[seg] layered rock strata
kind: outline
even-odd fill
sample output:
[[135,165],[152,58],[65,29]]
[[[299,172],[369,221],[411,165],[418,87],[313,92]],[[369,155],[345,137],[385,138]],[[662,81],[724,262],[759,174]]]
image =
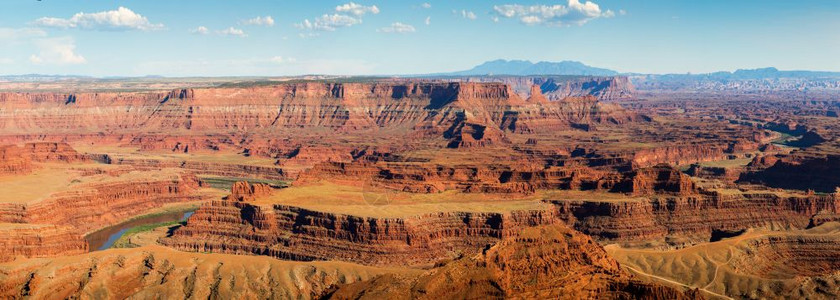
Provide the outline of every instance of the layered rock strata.
[[222,201],[213,201],[201,207],[191,216],[186,225],[175,231],[172,236],[161,240],[163,244],[182,250],[204,252],[213,252],[268,255],[284,259],[301,260],[340,260],[372,265],[427,265],[458,254],[473,254],[488,245],[525,227],[557,222],[551,211],[517,211],[509,213],[489,213],[443,212],[403,218],[383,218],[361,217],[321,212],[283,205],[261,205],[253,203],[226,200]]
[[709,241],[715,231],[735,232],[758,227],[776,229],[806,228],[824,223],[835,219],[840,208],[840,202],[834,196],[804,195],[787,195],[768,192],[757,192],[731,195],[715,193],[676,197],[655,197],[648,199],[609,202],[566,200],[551,201],[556,205],[558,216],[564,220],[574,228],[598,239],[623,242],[662,241],[675,237],[688,238],[687,242]]
[[406,276],[384,275],[372,279],[338,287],[325,296],[331,299],[558,299],[703,299],[696,290],[686,292],[655,284],[641,283],[620,269],[618,263],[607,255],[605,251],[588,237],[560,225],[527,228],[517,235],[505,238],[482,254],[453,261],[418,276]]
[[73,255],[87,252],[88,246],[86,242],[78,235],[73,227],[60,225],[38,224],[20,224],[0,223],[0,262],[10,261],[19,258],[45,257],[61,255]]

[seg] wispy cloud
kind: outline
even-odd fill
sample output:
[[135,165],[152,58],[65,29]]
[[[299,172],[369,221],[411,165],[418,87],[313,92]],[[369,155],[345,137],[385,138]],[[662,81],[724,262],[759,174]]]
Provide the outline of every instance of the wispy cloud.
[[355,16],[360,17],[368,13],[377,14],[381,11],[379,9],[376,5],[366,6],[362,5],[352,2],[337,6],[334,11],[338,12],[349,13]]
[[265,26],[269,27],[274,26],[275,22],[275,21],[272,16],[265,16],[263,17],[260,16],[250,19],[239,22],[243,25],[252,25]]
[[223,30],[217,31],[216,32],[217,34],[225,36],[231,36],[246,37],[247,35],[243,30],[232,27],[230,27]]
[[190,33],[201,35],[206,35],[209,33],[209,29],[207,27],[203,26],[197,26],[199,27],[190,30]]
[[291,57],[276,56],[272,58],[268,61],[278,64],[282,64],[293,63],[297,61],[296,59]]
[[56,64],[60,65],[71,64],[82,64],[87,62],[85,58],[75,52],[76,45],[74,39],[70,37],[61,37],[57,38],[47,38],[39,39],[34,41],[35,46],[38,48],[39,52],[30,56],[30,62],[37,64]]
[[428,15],[424,22],[427,26],[431,24],[431,17],[429,16]]
[[[336,6],[335,13],[325,14],[312,20],[305,19],[300,23],[295,24],[295,27],[306,30],[329,31],[334,31],[339,28],[348,27],[363,23],[362,17],[366,14],[378,14],[380,11],[378,7],[374,5],[370,6],[366,6],[351,2],[343,5]],[[309,34],[305,36],[315,36],[315,34]]]
[[396,22],[389,25],[389,26],[378,29],[377,32],[390,33],[411,33],[416,32],[416,30],[414,26],[406,24],[400,22]]
[[599,5],[593,2],[589,1],[582,3],[578,0],[568,0],[568,5],[534,5],[528,6],[516,4],[498,5],[494,6],[495,20],[500,17],[503,18],[514,18],[527,25],[535,25],[558,26],[582,25],[594,19],[615,17],[615,13],[610,10],[602,10]]
[[460,13],[460,15],[464,18],[471,20],[473,20],[477,19],[477,15],[474,12],[466,10],[461,10]]
[[44,30],[36,28],[0,28],[0,41],[8,42],[8,41],[24,39],[36,37],[44,37],[48,35]]
[[421,4],[421,7],[427,9],[431,8],[432,7],[430,3],[426,2],[426,3]]
[[90,13],[79,12],[68,19],[51,17],[43,17],[32,22],[36,25],[44,27],[61,28],[65,29],[72,28],[91,30],[141,30],[145,31],[154,30],[159,30],[164,28],[164,24],[153,24],[145,17],[125,7],[120,7],[115,10]]

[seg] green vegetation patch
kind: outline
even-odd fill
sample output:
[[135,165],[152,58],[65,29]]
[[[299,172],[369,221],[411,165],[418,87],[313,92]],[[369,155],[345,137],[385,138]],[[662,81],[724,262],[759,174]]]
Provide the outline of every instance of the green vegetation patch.
[[177,225],[184,225],[186,222],[176,221],[172,221],[168,222],[164,222],[142,225],[131,228],[125,231],[121,237],[113,244],[112,248],[135,248],[140,246],[130,242],[130,238],[135,235],[140,233],[145,232],[151,231],[161,227],[171,227]]

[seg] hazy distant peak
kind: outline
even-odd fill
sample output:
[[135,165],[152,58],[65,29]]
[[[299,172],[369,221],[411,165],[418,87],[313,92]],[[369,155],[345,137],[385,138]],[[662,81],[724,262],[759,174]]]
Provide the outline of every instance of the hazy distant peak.
[[525,60],[509,60],[499,59],[483,63],[469,70],[450,73],[449,75],[579,75],[608,76],[617,75],[618,72],[607,69],[592,67],[577,61],[566,61],[554,62],[542,61],[535,63]]

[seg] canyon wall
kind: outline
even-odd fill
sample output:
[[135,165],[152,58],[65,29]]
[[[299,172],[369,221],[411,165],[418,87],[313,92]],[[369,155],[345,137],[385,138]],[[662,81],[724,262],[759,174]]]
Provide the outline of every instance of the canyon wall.
[[[547,103],[527,102],[512,91],[510,86],[502,83],[420,82],[402,83],[387,82],[371,83],[291,83],[265,87],[191,89],[160,93],[85,93],[71,94],[49,93],[0,93],[0,129],[9,134],[66,134],[105,133],[109,134],[139,132],[144,134],[166,132],[176,136],[180,133],[221,133],[269,130],[280,128],[302,128],[321,127],[345,130],[355,130],[377,128],[414,128],[420,124],[469,122],[504,130],[502,123],[511,123],[512,115],[528,115],[529,120],[517,120],[532,130],[550,130],[561,126],[556,123],[546,127],[540,125],[541,120],[550,117],[561,117],[560,123],[624,122],[636,118],[617,107],[596,110],[598,99],[585,92],[568,94]],[[152,143],[138,142],[187,152],[189,146],[200,149],[207,146],[199,144],[180,144],[163,138]],[[564,99],[580,99],[569,102]]]
[[466,77],[453,79],[471,82],[500,82],[511,86],[512,90],[524,99],[532,97],[535,91],[532,87],[536,86],[548,101],[557,101],[569,97],[595,96],[600,100],[617,100],[632,99],[637,91],[628,77],[618,76],[606,77],[584,76],[485,76],[483,77]]
[[81,239],[76,230],[70,226],[45,224],[0,224],[0,262],[4,262],[13,260],[17,258],[25,258],[46,257],[64,255],[74,255],[84,253],[88,251],[88,245],[85,241]]
[[566,200],[552,201],[556,206],[558,216],[564,220],[574,228],[598,239],[627,242],[648,241],[662,241],[669,237],[683,237],[693,242],[710,240],[714,231],[735,232],[757,227],[776,229],[805,228],[837,219],[840,203],[833,195],[826,196],[812,195],[781,195],[770,192],[757,192],[731,195],[717,193],[675,197],[656,197],[648,199],[608,202]]
[[172,236],[161,240],[164,245],[186,251],[268,255],[283,259],[302,260],[340,260],[372,265],[428,265],[454,255],[473,253],[524,227],[551,223],[557,220],[550,211],[518,211],[504,214],[494,213],[442,212],[404,218],[383,218],[361,217],[321,212],[283,205],[261,205],[245,202],[225,200],[211,202],[201,207],[191,216],[186,225],[176,230]]
[[372,279],[339,286],[325,295],[329,299],[356,299],[368,297],[372,299],[600,299],[703,299],[697,290],[683,291],[656,284],[642,283],[620,269],[618,263],[588,237],[561,225],[528,228],[503,239],[480,255],[464,257],[441,265],[423,274],[411,276],[381,275]]

